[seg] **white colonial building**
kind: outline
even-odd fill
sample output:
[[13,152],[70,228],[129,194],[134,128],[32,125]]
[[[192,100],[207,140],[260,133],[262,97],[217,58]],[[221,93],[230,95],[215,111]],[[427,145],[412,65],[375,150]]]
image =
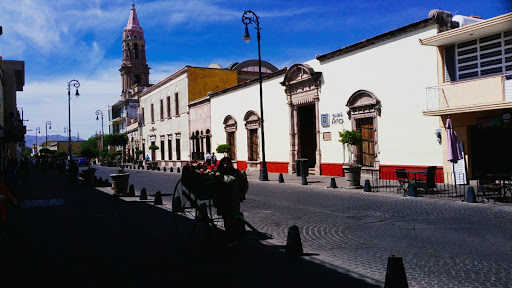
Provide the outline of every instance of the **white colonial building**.
[[[353,152],[357,161],[367,172],[393,170],[397,168],[423,169],[429,166],[436,166],[439,170],[443,169],[443,148],[435,133],[442,127],[438,118],[422,116],[426,106],[425,88],[437,84],[437,52],[419,44],[418,40],[430,37],[451,27],[451,13],[436,10],[431,17],[328,53],[304,63],[298,63],[264,77],[263,88],[263,104],[266,160],[269,172],[295,173],[295,161],[300,158],[307,158],[311,173],[326,175],[343,175],[342,163],[349,161],[349,153]],[[256,79],[218,92],[210,94],[212,117],[212,145],[227,143],[235,147],[232,157],[239,169],[259,169],[259,164],[262,159],[261,147],[260,106],[259,84]],[[362,131],[363,143],[357,147],[343,147],[339,140],[338,132],[346,129],[356,129]]]

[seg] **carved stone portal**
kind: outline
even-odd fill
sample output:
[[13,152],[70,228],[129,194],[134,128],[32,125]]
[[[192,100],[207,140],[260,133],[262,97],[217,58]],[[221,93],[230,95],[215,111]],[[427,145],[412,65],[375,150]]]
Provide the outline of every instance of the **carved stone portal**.
[[287,101],[289,108],[290,125],[289,129],[290,133],[290,155],[288,171],[290,174],[296,171],[295,162],[301,149],[298,131],[299,131],[298,107],[308,105],[314,105],[315,131],[315,140],[316,144],[315,159],[315,175],[321,175],[320,165],[321,161],[320,136],[319,113],[319,107],[318,103],[321,85],[321,72],[315,72],[308,64],[293,64],[288,70],[281,85],[285,86],[285,92],[287,96]]

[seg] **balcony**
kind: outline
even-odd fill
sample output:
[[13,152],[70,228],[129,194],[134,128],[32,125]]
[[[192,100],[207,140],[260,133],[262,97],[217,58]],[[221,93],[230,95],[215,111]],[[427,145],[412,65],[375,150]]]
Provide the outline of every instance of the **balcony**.
[[426,88],[426,110],[422,112],[426,116],[439,116],[447,114],[461,113],[497,109],[512,108],[512,74],[502,74],[493,76],[449,83],[438,86]]

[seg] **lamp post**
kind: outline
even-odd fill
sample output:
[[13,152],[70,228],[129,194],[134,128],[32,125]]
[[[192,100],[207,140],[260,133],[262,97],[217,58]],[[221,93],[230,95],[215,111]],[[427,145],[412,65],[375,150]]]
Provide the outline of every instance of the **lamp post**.
[[98,110],[95,112],[97,116],[96,120],[99,120],[99,115],[101,115],[102,132],[102,136],[104,135],[103,124],[103,112],[100,110]]
[[64,133],[67,133],[68,131],[68,127],[66,126],[64,126]]
[[51,121],[47,121],[45,125],[46,130],[46,134],[45,139],[46,139],[45,144],[45,148],[47,148],[47,140],[48,142],[47,138],[47,135],[48,125],[50,130],[51,130],[51,123],[52,125]]
[[70,91],[72,86],[76,88],[76,92],[75,95],[76,97],[80,96],[79,93],[78,89],[80,85],[79,81],[74,79],[70,81],[69,80],[67,88],[68,92],[68,144],[69,158],[67,159],[71,160],[72,151],[71,136],[71,112],[70,105],[71,95]]
[[103,125],[104,121],[103,120],[103,112],[101,110],[97,110],[95,113],[97,116],[96,120],[99,120],[99,115],[101,115],[101,126],[102,128],[101,133],[102,131],[101,136],[101,148],[103,151],[103,140],[104,134]]
[[36,130],[36,152],[38,152],[39,148],[38,150],[37,137],[38,132],[40,135],[40,127],[36,127],[35,132]]
[[262,160],[261,164],[259,180],[262,181],[268,181],[268,175],[266,162],[265,155],[265,147],[264,126],[263,103],[262,81],[261,62],[260,37],[261,39],[259,22],[259,18],[253,11],[249,10],[244,12],[242,19],[243,24],[245,24],[245,33],[243,39],[247,44],[251,39],[248,29],[248,25],[252,23],[256,24],[258,47],[258,53],[259,75],[260,97],[260,111],[261,117],[260,121],[261,129],[262,151]]

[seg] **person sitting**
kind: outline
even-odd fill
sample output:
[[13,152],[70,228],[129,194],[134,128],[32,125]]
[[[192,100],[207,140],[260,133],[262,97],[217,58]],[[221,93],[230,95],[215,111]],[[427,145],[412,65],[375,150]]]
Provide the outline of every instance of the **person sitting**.
[[241,171],[234,168],[231,159],[228,157],[224,157],[219,161],[218,173],[215,178],[216,187],[215,196],[215,205],[219,214],[222,216],[227,237],[228,243],[237,244],[240,238],[244,224],[241,219],[237,218],[240,214],[240,202],[246,199],[245,196],[248,190],[249,185],[246,176]]

